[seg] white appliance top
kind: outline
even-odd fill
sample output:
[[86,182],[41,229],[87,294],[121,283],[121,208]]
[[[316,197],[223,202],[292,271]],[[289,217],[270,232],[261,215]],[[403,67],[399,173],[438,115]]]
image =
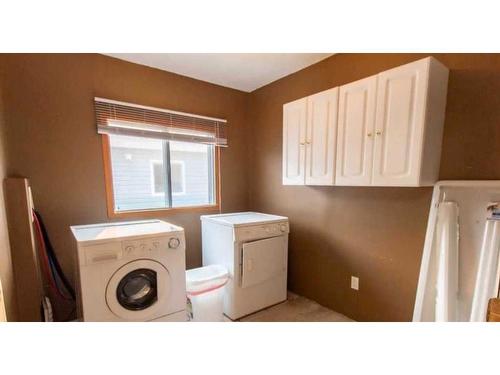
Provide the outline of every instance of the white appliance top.
[[242,212],[238,213],[221,214],[213,215],[207,215],[201,216],[201,220],[207,220],[216,222],[223,225],[235,227],[240,226],[250,225],[254,225],[266,223],[288,221],[288,217],[267,214],[255,212]]
[[77,242],[89,244],[87,243],[103,242],[113,240],[120,240],[126,238],[141,236],[147,236],[162,235],[173,232],[182,232],[184,228],[159,220],[146,220],[144,221],[118,222],[114,223],[105,223],[89,225],[70,226],[71,230]]

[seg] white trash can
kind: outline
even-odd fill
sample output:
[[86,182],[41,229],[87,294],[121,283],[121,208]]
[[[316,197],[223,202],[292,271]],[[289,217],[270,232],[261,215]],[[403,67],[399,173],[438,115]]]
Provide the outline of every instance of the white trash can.
[[224,320],[223,309],[224,287],[228,280],[229,276],[227,269],[220,265],[211,265],[186,271],[186,289],[188,301],[188,313],[191,321],[204,322],[219,322]]

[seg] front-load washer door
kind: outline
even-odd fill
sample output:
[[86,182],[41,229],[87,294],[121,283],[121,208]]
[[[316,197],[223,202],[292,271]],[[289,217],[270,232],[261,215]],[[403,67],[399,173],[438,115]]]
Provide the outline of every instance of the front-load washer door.
[[170,275],[167,269],[161,264],[155,261],[146,259],[140,259],[128,263],[124,265],[114,273],[109,282],[106,289],[106,301],[108,306],[113,313],[124,320],[144,321],[154,319],[164,314],[164,310],[167,308],[170,295],[171,284]]
[[283,274],[286,270],[287,256],[286,241],[284,236],[270,238],[246,243],[242,244],[242,273],[241,284],[242,288],[253,286]]

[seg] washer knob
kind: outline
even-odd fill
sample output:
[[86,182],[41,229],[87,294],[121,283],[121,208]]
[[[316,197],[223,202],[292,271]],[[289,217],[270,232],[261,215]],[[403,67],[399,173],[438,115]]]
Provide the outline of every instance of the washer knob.
[[280,231],[282,232],[286,232],[287,228],[287,225],[283,223],[281,224],[280,225]]
[[180,244],[180,240],[177,238],[171,238],[168,243],[168,247],[174,249],[178,248]]

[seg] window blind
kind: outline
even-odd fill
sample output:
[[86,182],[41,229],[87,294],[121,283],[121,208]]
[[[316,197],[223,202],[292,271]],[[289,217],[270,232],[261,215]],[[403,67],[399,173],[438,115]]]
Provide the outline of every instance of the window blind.
[[226,129],[227,120],[214,118],[157,108],[95,97],[94,101],[98,134],[110,134],[151,138],[208,144],[219,146],[227,146]]

